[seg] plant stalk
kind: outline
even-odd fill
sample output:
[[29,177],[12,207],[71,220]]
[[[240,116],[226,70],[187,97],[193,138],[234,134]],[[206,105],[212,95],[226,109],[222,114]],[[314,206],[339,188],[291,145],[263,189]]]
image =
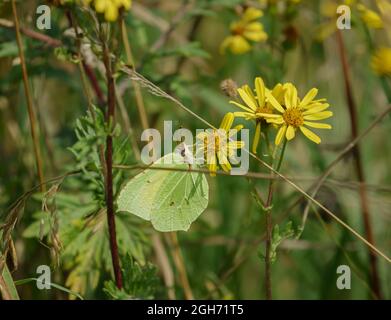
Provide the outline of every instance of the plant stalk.
[[[122,275],[120,266],[120,262],[116,234],[115,213],[114,206],[113,181],[113,138],[111,132],[109,132],[106,139],[106,152],[105,156],[106,164],[106,194],[107,216],[110,246],[113,267],[116,285],[120,290],[123,286]],[[115,86],[109,48],[102,36],[103,56],[106,73],[108,94],[107,97],[108,109],[106,113],[106,122],[111,130],[115,117],[115,111],[116,99]]]
[[[370,216],[364,169],[363,168],[362,159],[359,145],[357,145],[352,149],[357,177],[360,183],[360,187],[359,191],[360,197],[360,202],[366,237],[371,244],[375,245],[372,226]],[[349,71],[349,67],[346,55],[346,52],[341,32],[337,29],[337,39],[344,80],[347,103],[350,117],[352,138],[356,139],[358,135],[358,123],[357,108],[353,96]],[[381,299],[382,294],[381,293],[380,281],[378,273],[378,263],[376,255],[370,250],[369,251],[371,286],[378,299]]]
[[[270,179],[269,182],[268,194],[265,207],[266,207],[266,228],[265,251],[265,284],[266,300],[272,300],[272,294],[271,271],[271,254],[272,236],[273,226],[272,215],[272,211],[271,207],[273,202],[273,198],[275,183],[276,179]],[[286,147],[287,141],[288,140],[284,139],[283,145],[278,162],[276,169],[276,172],[280,170]]]
[[28,111],[29,120],[30,124],[31,135],[33,142],[33,146],[38,177],[39,179],[41,192],[44,192],[46,189],[44,182],[43,165],[40,149],[39,143],[39,139],[37,131],[37,120],[34,111],[33,105],[33,101],[30,90],[28,78],[28,74],[25,60],[22,41],[21,36],[20,27],[15,0],[12,0],[12,8],[14,19],[15,28],[16,34],[16,38],[19,51],[20,62],[21,64],[23,81]]

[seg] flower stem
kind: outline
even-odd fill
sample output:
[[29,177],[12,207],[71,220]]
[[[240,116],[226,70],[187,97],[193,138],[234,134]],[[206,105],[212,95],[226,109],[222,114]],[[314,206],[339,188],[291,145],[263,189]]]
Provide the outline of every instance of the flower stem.
[[45,189],[44,179],[42,159],[39,144],[39,139],[36,126],[37,120],[34,113],[33,102],[30,90],[28,78],[28,74],[24,55],[22,42],[20,30],[20,26],[17,12],[15,0],[12,0],[12,8],[14,19],[16,35],[17,43],[19,51],[19,54],[22,71],[23,80],[25,93],[27,104],[30,126],[32,141],[33,139],[33,145],[38,177],[39,178],[40,186],[41,191],[44,192],[46,188]]
[[[121,289],[123,285],[122,282],[122,276],[116,236],[116,230],[114,206],[113,183],[113,138],[111,132],[109,132],[106,139],[106,152],[105,156],[106,164],[106,195],[107,217],[109,233],[110,247],[115,278],[116,286]],[[107,99],[108,107],[106,115],[106,122],[109,126],[111,128],[114,121],[115,115],[116,96],[115,91],[115,86],[112,67],[112,63],[110,57],[110,53],[108,45],[102,35],[103,57],[106,72],[108,95]]]
[[[271,207],[273,202],[273,196],[275,183],[276,179],[272,179],[269,181],[268,194],[265,207],[267,208],[266,215],[266,230],[265,253],[265,280],[266,300],[272,300],[272,295],[271,274],[271,256],[272,234],[273,227],[272,216],[272,211]],[[276,169],[276,171],[279,171],[281,167],[286,147],[287,141],[288,140],[284,139],[283,147],[282,148]]]
[[[360,197],[362,215],[366,237],[371,244],[375,244],[369,209],[368,199],[365,182],[365,176],[359,144],[352,149],[357,176],[360,183],[360,187],[359,191]],[[345,90],[351,125],[351,133],[354,140],[358,135],[358,121],[357,110],[353,96],[353,95],[349,73],[349,65],[347,60],[345,48],[341,32],[337,29],[337,39],[345,86]],[[381,289],[379,276],[377,266],[378,264],[377,257],[370,249],[369,251],[370,271],[371,285],[374,292],[379,299],[381,299]]]

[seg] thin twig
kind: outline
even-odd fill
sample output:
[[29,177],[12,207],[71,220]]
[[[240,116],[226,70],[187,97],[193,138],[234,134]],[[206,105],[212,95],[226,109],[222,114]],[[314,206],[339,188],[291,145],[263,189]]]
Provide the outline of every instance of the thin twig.
[[35,116],[32,97],[30,92],[30,88],[29,84],[28,75],[25,59],[20,31],[20,26],[16,6],[15,0],[12,0],[12,8],[15,24],[16,37],[18,46],[24,86],[29,118],[30,124],[31,135],[33,142],[34,153],[36,162],[38,176],[40,183],[42,192],[46,191],[45,190],[43,168],[41,153],[39,143],[39,139],[37,131],[37,120]]
[[[357,108],[353,96],[349,71],[349,66],[346,55],[346,52],[341,31],[337,30],[336,34],[342,68],[343,72],[347,102],[350,117],[351,127],[351,133],[354,140],[358,135],[358,123]],[[357,175],[358,179],[361,184],[360,191],[360,201],[365,232],[367,238],[370,243],[375,244],[369,208],[367,192],[365,186],[365,175],[362,162],[361,151],[358,143],[352,150]],[[375,292],[379,299],[381,299],[381,290],[380,281],[378,273],[378,264],[376,255],[369,249],[369,256],[371,271],[371,282],[373,287],[373,291]]]
[[[44,43],[48,46],[53,47],[59,47],[63,44],[60,40],[53,38],[45,34],[34,31],[27,28],[19,25],[19,29],[21,33],[22,33],[28,37],[39,41]],[[11,21],[4,19],[0,19],[0,27],[9,28],[14,28],[15,24]]]

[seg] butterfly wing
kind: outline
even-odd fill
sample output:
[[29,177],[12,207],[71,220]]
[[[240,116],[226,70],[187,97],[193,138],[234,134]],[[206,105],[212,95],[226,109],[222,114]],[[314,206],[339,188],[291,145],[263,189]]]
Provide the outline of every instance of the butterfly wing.
[[176,231],[180,230],[187,231],[192,223],[196,220],[207,207],[209,195],[208,184],[205,175],[200,173],[182,172],[177,172],[167,177],[161,186],[159,194],[155,197],[151,212],[151,221],[155,229],[159,231],[166,232]]

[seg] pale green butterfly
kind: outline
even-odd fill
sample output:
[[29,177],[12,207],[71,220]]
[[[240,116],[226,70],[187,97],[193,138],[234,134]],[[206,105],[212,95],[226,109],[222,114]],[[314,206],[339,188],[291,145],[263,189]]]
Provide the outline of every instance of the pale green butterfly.
[[209,199],[209,187],[205,174],[197,172],[191,172],[190,168],[200,168],[196,165],[191,165],[193,162],[189,155],[187,146],[183,144],[182,151],[168,154],[154,162],[151,166],[156,167],[179,169],[186,169],[186,171],[175,171],[169,170],[147,169],[134,177],[121,189],[117,200],[118,210],[128,212],[151,222],[155,229],[162,232],[168,232],[182,230],[187,231],[191,225],[207,207]]

